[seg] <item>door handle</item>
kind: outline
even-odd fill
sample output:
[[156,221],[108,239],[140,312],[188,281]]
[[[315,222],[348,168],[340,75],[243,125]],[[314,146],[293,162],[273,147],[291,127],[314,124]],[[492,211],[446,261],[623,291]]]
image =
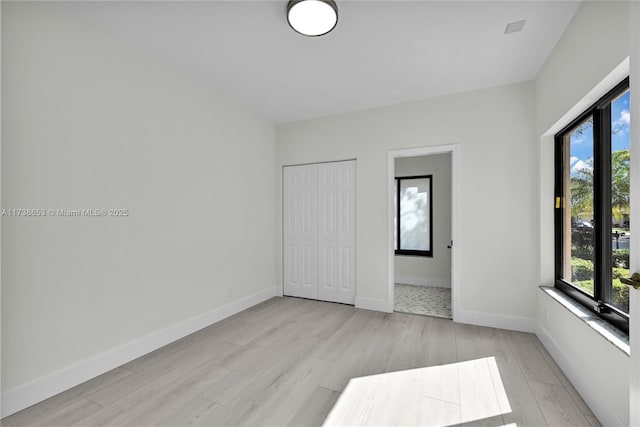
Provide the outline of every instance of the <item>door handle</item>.
[[450,249],[453,247],[453,241],[451,240],[449,245],[447,245],[447,248]]
[[640,290],[640,273],[633,273],[631,277],[627,278],[620,278],[620,281],[625,284],[634,288],[635,289]]

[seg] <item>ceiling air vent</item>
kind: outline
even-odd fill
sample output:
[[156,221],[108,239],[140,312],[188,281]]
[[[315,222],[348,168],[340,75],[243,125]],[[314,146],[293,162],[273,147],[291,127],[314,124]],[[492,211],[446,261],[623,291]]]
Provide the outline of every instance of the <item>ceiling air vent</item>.
[[507,25],[504,33],[507,34],[518,32],[522,31],[526,21],[522,20],[523,21],[512,22]]

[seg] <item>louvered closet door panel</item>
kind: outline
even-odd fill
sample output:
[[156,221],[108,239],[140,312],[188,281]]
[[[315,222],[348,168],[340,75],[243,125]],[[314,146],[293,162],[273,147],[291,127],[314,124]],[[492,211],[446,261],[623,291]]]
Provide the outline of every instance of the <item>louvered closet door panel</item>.
[[318,272],[319,299],[350,304],[354,304],[355,294],[355,161],[318,164],[318,205],[319,210],[318,221],[318,241],[319,247]]
[[304,165],[284,168],[284,288],[284,295],[318,299],[318,241],[317,226],[318,222],[317,189],[317,165]]

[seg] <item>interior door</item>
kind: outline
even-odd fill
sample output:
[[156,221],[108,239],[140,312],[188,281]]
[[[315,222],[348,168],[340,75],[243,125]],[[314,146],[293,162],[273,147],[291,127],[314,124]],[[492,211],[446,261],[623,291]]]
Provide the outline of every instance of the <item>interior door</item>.
[[308,298],[318,299],[318,276],[317,189],[317,165],[287,166],[283,171],[284,190],[283,194],[284,204],[283,208],[284,222],[284,295]]
[[318,255],[318,291],[319,299],[329,301],[354,304],[355,296],[355,177],[356,165],[355,161],[318,164],[318,203],[319,207],[318,224],[318,242],[319,246]]

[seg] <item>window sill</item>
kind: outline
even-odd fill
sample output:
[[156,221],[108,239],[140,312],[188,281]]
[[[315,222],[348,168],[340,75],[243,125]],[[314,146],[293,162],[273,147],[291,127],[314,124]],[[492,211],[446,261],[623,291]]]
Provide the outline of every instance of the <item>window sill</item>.
[[581,320],[588,326],[628,356],[630,355],[630,347],[628,335],[616,328],[589,311],[583,306],[555,288],[550,286],[540,286],[540,289],[565,308]]

